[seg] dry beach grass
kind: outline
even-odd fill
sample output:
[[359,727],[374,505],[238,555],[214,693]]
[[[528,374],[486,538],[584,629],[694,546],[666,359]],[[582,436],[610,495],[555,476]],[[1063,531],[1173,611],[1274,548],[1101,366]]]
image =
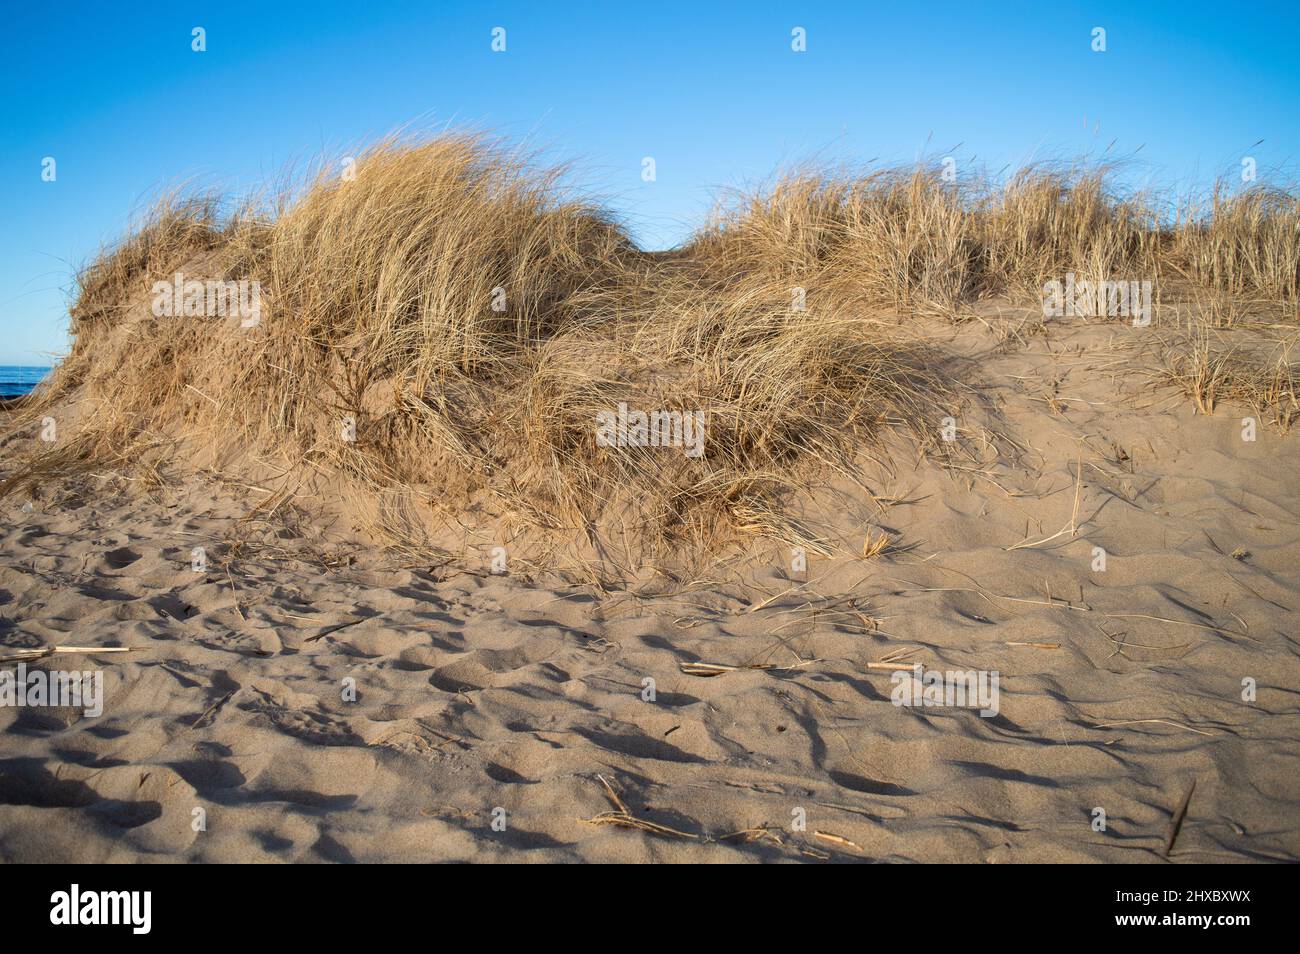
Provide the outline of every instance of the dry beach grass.
[[[122,460],[199,434],[218,460],[252,456],[280,473],[329,472],[373,502],[373,524],[390,540],[412,539],[432,503],[449,515],[484,494],[510,519],[545,529],[592,535],[612,510],[653,545],[700,547],[747,528],[808,544],[779,512],[780,498],[826,467],[847,473],[857,449],[882,427],[903,425],[925,446],[941,418],[958,411],[962,400],[951,363],[904,321],[921,312],[959,320],[979,300],[1041,301],[1043,283],[1071,271],[1098,284],[1121,275],[1192,281],[1203,291],[1167,361],[1169,376],[1208,412],[1221,392],[1289,422],[1294,401],[1289,357],[1219,346],[1224,302],[1295,311],[1300,254],[1300,205],[1288,194],[1257,186],[1229,198],[1218,189],[1205,216],[1191,204],[1166,228],[1142,197],[1113,196],[1103,169],[1025,169],[1005,182],[959,181],[939,167],[832,173],[796,171],[764,191],[728,203],[680,255],[658,258],[638,252],[610,216],[591,203],[564,197],[562,175],[481,138],[448,134],[428,141],[387,140],[364,153],[348,176],[323,171],[306,186],[222,214],[223,201],[211,195],[166,195],[137,230],[82,271],[73,317],[73,349],[28,416],[76,395],[78,409],[62,457]],[[250,331],[219,322],[180,322],[145,311],[146,288],[177,273],[258,281],[273,319]],[[622,401],[632,407],[707,411],[709,453],[684,463],[643,448],[597,448],[590,438],[595,414]],[[356,421],[354,442],[339,439],[344,420]]]

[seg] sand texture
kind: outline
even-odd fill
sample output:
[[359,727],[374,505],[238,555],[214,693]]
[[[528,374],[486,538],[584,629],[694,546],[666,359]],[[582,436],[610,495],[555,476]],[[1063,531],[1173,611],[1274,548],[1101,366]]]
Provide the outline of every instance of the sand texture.
[[[66,708],[0,708],[0,859],[10,862],[461,861],[1294,861],[1300,858],[1300,677],[1293,609],[1300,605],[1300,443],[1261,422],[1255,442],[1242,441],[1242,408],[1222,406],[1210,417],[1145,379],[1141,332],[1121,323],[1051,322],[1020,340],[1005,319],[934,327],[948,350],[977,369],[980,402],[961,416],[964,455],[945,462],[898,447],[863,451],[858,478],[874,497],[832,481],[802,499],[804,518],[843,552],[792,571],[789,550],[768,541],[730,550],[698,573],[602,593],[574,575],[490,569],[486,541],[440,567],[329,534],[307,508],[249,517],[265,495],[220,480],[176,479],[155,490],[97,471],[5,499],[0,545],[0,652],[51,645],[132,647],[127,656],[58,657],[60,667],[104,670],[104,713],[96,719]],[[942,670],[997,670],[1001,689],[999,712],[893,706],[891,672],[867,664],[892,659]],[[891,547],[866,559],[855,555],[883,533]],[[696,663],[736,667],[708,677],[689,672]],[[1185,815],[1169,849],[1173,819],[1190,789]],[[193,547],[205,547],[207,570],[191,569]],[[1105,571],[1093,570],[1096,546],[1106,550]],[[1244,679],[1257,684],[1255,701],[1243,701]]]

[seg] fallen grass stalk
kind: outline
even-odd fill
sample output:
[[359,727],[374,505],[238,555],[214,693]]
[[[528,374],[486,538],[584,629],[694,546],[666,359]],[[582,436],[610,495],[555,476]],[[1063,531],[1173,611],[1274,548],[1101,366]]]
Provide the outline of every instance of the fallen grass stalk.
[[721,664],[714,664],[699,662],[687,662],[678,664],[680,671],[684,674],[705,677],[711,677],[727,673],[747,670],[762,671],[792,671],[805,668],[817,660],[806,660],[795,665],[783,666],[772,664],[752,664],[736,666]]
[[1215,733],[1202,730],[1170,720],[1158,719],[1143,719],[1141,720],[1128,720],[1099,724],[1095,724],[1093,728],[1100,729],[1142,724],[1163,724],[1182,729],[1203,735],[1211,736]]
[[585,821],[590,824],[608,824],[658,835],[698,840],[699,836],[691,833],[681,831],[632,815],[610,784],[602,775],[596,775],[614,806],[614,810],[600,813]]
[[18,650],[0,657],[0,663],[4,663],[36,660],[55,655],[72,654],[113,654],[143,651],[143,647],[89,647],[56,646]]

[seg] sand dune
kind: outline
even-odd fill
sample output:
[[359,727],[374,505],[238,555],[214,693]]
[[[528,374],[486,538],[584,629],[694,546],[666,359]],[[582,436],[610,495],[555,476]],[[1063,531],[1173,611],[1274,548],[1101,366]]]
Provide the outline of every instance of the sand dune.
[[[1300,444],[1262,422],[1255,442],[1242,441],[1240,420],[1252,411],[1227,404],[1210,417],[1144,376],[1154,363],[1151,334],[1117,322],[1052,321],[986,302],[971,320],[916,319],[915,332],[972,368],[980,399],[960,419],[964,457],[921,456],[903,432],[860,450],[852,478],[826,476],[791,506],[839,555],[809,555],[806,574],[791,570],[789,547],[769,541],[725,548],[699,572],[600,591],[577,573],[515,567],[492,574],[488,538],[469,538],[460,559],[439,566],[380,550],[301,500],[265,515],[266,494],[208,474],[148,486],[106,469],[34,484],[4,500],[0,602],[2,646],[103,645],[139,651],[78,660],[105,673],[105,714],[93,719],[69,709],[0,708],[0,857],[7,861],[1163,861],[1176,808],[1196,784],[1169,858],[1188,862],[1300,859],[1300,672],[1292,610],[1300,604]],[[867,667],[885,659],[1000,673],[1000,712],[894,706],[890,671]],[[740,667],[708,678],[682,671],[693,662]],[[893,544],[870,558],[853,556],[884,533]],[[208,569],[191,569],[193,547],[205,547]],[[1242,701],[1246,677],[1259,686],[1254,702]],[[1106,550],[1105,571],[1093,570],[1096,546]]]
[[639,251],[610,213],[560,187],[562,177],[478,137],[381,142],[343,179],[328,170],[262,205],[174,195],[80,274],[71,352],[35,394],[0,411],[0,858],[11,861],[1277,861],[1300,857],[1300,669],[1292,620],[1300,599],[1300,453],[1294,353],[1300,292],[1300,202],[1262,183],[1168,211],[1111,188],[1104,169],[1037,167],[1000,181],[925,167],[791,175],[722,207],[686,247],[664,255]]

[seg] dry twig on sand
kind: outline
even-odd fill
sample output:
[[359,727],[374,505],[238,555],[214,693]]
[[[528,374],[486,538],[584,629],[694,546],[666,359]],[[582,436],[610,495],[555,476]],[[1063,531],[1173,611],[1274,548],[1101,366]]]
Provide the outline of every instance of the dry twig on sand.
[[142,651],[143,647],[88,647],[54,646],[19,650],[13,653],[0,656],[0,663],[33,661],[54,655],[67,654],[106,654],[127,653],[137,651]]
[[615,810],[600,813],[592,818],[584,820],[591,824],[606,824],[638,830],[653,834],[697,840],[700,836],[690,833],[681,831],[640,818],[632,815],[610,784],[602,775],[595,776],[602,784],[608,797],[615,806]]
[[748,670],[765,671],[791,671],[804,668],[817,660],[807,660],[794,665],[784,666],[773,664],[754,664],[739,666],[698,662],[686,662],[678,664],[680,671],[684,674],[703,677],[710,677],[732,672]]

